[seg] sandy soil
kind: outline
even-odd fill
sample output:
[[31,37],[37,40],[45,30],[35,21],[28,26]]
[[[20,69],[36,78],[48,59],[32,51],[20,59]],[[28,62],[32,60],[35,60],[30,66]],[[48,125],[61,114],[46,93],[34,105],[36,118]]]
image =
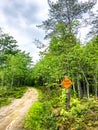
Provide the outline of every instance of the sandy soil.
[[2,107],[0,110],[0,130],[22,130],[22,124],[25,116],[28,112],[29,108],[33,105],[34,102],[38,100],[38,95],[37,91],[33,88],[28,88],[27,92],[24,95],[21,99],[14,99],[12,103],[10,105]]

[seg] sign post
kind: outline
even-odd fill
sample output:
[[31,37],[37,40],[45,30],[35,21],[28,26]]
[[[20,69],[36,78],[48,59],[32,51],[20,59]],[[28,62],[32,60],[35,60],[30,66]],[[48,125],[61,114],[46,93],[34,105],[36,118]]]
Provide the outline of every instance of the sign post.
[[63,81],[62,80],[61,85],[65,87],[66,91],[66,108],[69,109],[70,109],[70,88],[73,83],[72,82],[68,77],[65,77]]

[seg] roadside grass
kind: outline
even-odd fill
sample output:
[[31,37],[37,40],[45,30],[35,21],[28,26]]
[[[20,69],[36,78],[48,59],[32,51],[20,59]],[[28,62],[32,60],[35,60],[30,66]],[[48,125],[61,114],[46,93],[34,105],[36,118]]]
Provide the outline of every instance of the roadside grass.
[[57,128],[57,124],[56,117],[53,111],[53,107],[54,107],[58,106],[59,100],[56,95],[58,95],[54,92],[56,91],[50,91],[50,89],[45,90],[47,89],[43,87],[38,87],[36,88],[39,94],[39,100],[33,104],[33,105],[30,109],[28,113],[25,118],[23,125],[23,129],[26,130],[56,130]]
[[67,130],[67,129],[70,130],[97,130],[98,128],[98,101],[95,101],[94,98],[90,98],[88,101],[86,98],[84,98],[81,100],[80,100],[77,98],[72,98],[71,101],[71,107],[69,111],[65,110],[67,109],[62,108],[60,112],[60,120],[58,119],[59,124],[60,122],[60,128]]
[[61,89],[47,89],[44,87],[42,87],[38,89],[39,95],[39,101],[36,102],[31,108],[28,114],[26,115],[25,120],[23,125],[23,129],[26,130],[97,130],[98,128],[98,101],[95,101],[93,97],[88,100],[86,97],[82,99],[81,100],[75,97],[72,97],[71,100],[71,106],[70,110],[67,110],[66,108],[66,104],[62,104],[62,100],[64,100],[65,103],[65,98],[63,97],[62,99],[62,96]]
[[12,89],[9,87],[0,87],[0,107],[10,104],[14,98],[21,98],[26,91],[27,89],[28,88],[24,86],[22,87],[15,87]]

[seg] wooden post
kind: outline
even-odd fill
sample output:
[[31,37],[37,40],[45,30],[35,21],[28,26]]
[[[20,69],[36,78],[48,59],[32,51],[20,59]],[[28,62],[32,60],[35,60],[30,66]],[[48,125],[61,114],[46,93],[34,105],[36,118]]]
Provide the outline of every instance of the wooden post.
[[70,109],[70,88],[66,89],[66,108],[69,109]]

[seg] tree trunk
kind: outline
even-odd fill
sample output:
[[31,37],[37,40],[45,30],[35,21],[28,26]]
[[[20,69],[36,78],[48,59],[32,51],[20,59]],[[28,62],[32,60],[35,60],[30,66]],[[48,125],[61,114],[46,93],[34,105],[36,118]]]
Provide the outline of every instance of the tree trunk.
[[79,77],[78,71],[77,73],[77,81],[78,93],[80,99],[83,98],[83,91],[82,90],[80,81],[78,77]]
[[74,97],[75,95],[76,90],[75,89],[75,85],[73,81],[73,85]]
[[76,91],[75,89],[74,78],[72,79],[73,83],[72,87],[73,86],[74,95]]
[[87,94],[88,100],[90,98],[89,91],[89,84],[87,82]]
[[97,79],[95,75],[94,76],[94,84],[95,96],[95,100],[97,100],[97,90],[98,92],[97,87]]
[[90,95],[89,94],[89,83],[85,74],[82,68],[83,67],[80,67],[85,80],[87,85],[87,96],[89,100]]
[[2,75],[2,88],[4,85],[4,75]]
[[18,88],[20,85],[20,79],[18,79]]
[[79,98],[82,99],[83,97],[83,92],[81,87],[81,83],[80,83],[79,79],[77,79],[78,91]]
[[84,76],[83,78],[83,92],[85,96],[86,94],[86,86]]
[[13,88],[14,80],[14,72],[12,75],[11,86],[11,90]]

